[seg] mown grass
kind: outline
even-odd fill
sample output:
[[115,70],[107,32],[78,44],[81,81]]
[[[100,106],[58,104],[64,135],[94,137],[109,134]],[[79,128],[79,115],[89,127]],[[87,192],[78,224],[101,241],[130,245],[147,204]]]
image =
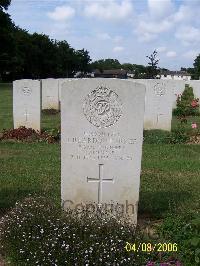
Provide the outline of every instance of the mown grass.
[[[178,212],[183,207],[189,208],[193,210],[198,208],[200,180],[200,145],[191,145],[143,144],[143,150],[141,184],[139,208],[140,216],[160,217],[164,216],[168,211],[174,211]],[[26,143],[1,143],[0,145],[0,208],[2,211],[14,205],[15,202],[33,193],[51,196],[60,204],[60,144]],[[12,93],[11,84],[0,85],[0,131],[4,128],[12,128]],[[60,122],[59,114],[53,115],[46,115],[42,114],[42,128],[59,128]],[[174,128],[176,125],[176,118],[174,118],[172,123]]]
[[[200,145],[149,145],[145,144],[143,150],[141,185],[139,211],[140,215],[154,218],[163,217],[168,211],[176,211],[177,214],[182,206],[193,210],[198,208],[199,191],[200,183],[200,171],[199,167],[200,159]],[[31,194],[45,195],[54,199],[59,203],[60,199],[60,144],[48,144],[36,143],[32,144],[12,143],[0,143],[0,207],[2,211],[14,205],[16,201],[21,199]]]
[[30,194],[46,195],[47,196],[52,197],[60,202],[60,145],[50,144],[52,145],[37,143],[30,144],[10,143],[0,143],[0,209],[4,210],[14,205],[16,201],[22,199]]
[[0,83],[0,132],[4,129],[8,129],[13,127],[13,118],[12,99],[12,85],[7,83]]
[[144,144],[143,148],[142,168],[141,185],[139,208],[140,213],[155,217],[161,217],[170,212],[182,212],[183,209],[197,210],[199,207],[199,198],[200,176],[200,145],[165,145]]

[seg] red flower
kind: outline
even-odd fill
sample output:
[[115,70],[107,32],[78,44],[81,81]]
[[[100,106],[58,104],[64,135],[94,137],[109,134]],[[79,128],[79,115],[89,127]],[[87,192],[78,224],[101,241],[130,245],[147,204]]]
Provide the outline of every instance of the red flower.
[[199,106],[198,102],[199,100],[198,99],[193,99],[195,100],[192,100],[191,105],[193,108],[194,106],[194,108]]
[[198,127],[196,123],[193,122],[191,126],[192,126],[193,129],[196,129]]

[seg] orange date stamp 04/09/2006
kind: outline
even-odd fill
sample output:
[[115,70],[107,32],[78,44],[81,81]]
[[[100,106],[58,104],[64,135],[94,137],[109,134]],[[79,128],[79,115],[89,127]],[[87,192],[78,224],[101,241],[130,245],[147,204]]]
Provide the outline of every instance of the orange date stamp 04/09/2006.
[[126,242],[125,248],[127,252],[149,252],[176,252],[178,251],[178,247],[176,243],[155,243],[157,244],[149,243],[132,243]]

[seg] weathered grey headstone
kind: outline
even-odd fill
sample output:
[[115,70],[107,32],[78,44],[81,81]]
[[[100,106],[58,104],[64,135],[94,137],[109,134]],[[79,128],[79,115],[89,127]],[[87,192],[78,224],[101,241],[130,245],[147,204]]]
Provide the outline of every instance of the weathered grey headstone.
[[173,87],[169,80],[149,79],[139,79],[133,81],[137,82],[136,81],[146,86],[145,105],[144,125],[144,129],[148,130],[153,129],[160,129],[170,131],[171,129],[172,112],[173,92]]
[[130,215],[132,222],[136,223],[137,217],[137,207],[139,196],[140,175],[142,148],[145,87],[143,85],[124,80],[106,79],[84,79],[69,81],[63,85],[62,90],[61,113],[61,128],[62,136],[61,140],[62,168],[62,187],[61,191],[64,208],[87,208],[88,204],[93,204],[94,211],[97,206],[111,207],[116,212],[120,211],[122,215]]
[[58,79],[54,79],[48,78],[50,79],[42,79],[42,109],[52,109],[59,110],[59,81]]
[[32,128],[35,130],[40,131],[41,115],[41,85],[40,81],[36,80],[17,80],[13,82],[13,112],[14,128],[19,128],[20,126],[24,126],[27,128]]

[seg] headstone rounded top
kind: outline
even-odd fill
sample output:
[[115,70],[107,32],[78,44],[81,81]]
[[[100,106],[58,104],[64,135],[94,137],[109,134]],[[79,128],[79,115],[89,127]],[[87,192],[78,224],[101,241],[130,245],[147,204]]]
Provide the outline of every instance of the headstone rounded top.
[[119,120],[122,115],[122,105],[118,95],[112,90],[104,85],[100,85],[94,90],[89,93],[84,100],[83,105],[83,112],[88,121],[93,125],[98,128],[105,128],[109,127],[113,125]]

